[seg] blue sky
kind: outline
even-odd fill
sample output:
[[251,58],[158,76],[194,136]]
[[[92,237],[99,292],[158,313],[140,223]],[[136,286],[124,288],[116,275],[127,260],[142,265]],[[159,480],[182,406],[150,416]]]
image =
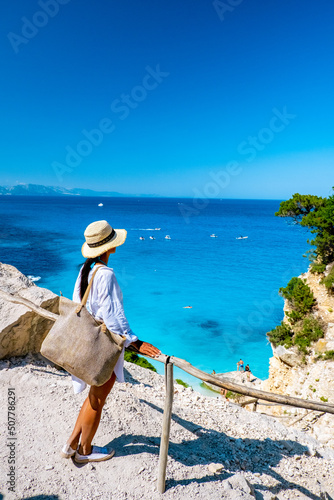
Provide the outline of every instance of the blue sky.
[[333,184],[333,127],[334,105],[333,93],[334,5],[331,0],[215,0],[122,1],[94,0],[17,0],[5,4],[0,21],[2,73],[1,84],[1,113],[0,186],[22,182],[117,191],[130,194],[149,193],[170,196],[213,196],[221,198],[287,198],[296,191],[327,196]]

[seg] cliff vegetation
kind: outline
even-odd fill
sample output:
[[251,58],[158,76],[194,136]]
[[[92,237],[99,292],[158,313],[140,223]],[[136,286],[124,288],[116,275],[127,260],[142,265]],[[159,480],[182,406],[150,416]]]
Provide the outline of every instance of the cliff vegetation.
[[[324,198],[311,195],[301,195],[297,193],[290,199],[281,203],[277,216],[291,218],[294,224],[308,228],[314,237],[308,240],[312,248],[308,253],[310,264],[308,272],[298,277],[292,277],[287,286],[279,288],[279,293],[285,300],[283,322],[266,334],[272,346],[274,356],[270,359],[269,379],[263,383],[263,389],[283,394],[321,401],[334,402],[334,195]],[[334,416],[281,407],[272,407],[269,412],[283,419],[290,425],[294,425],[308,431],[323,442],[334,446]]]

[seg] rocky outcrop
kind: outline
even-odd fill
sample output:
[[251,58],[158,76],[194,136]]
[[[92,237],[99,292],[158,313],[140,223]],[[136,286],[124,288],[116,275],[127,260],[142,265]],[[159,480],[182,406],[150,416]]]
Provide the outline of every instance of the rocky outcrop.
[[[250,372],[248,377],[247,372],[243,371],[232,371],[230,372],[226,372],[219,374],[215,374],[216,377],[241,385],[244,385],[253,389],[261,389],[262,380],[256,377]],[[234,393],[230,391],[229,397],[233,400],[239,404],[242,404],[244,401],[249,400],[249,396]],[[213,392],[222,394],[221,389],[218,387],[208,382],[202,382],[202,386],[209,389]],[[227,397],[227,394],[224,396]]]
[[[334,403],[334,360],[325,360],[319,359],[319,355],[334,349],[334,297],[328,293],[326,288],[321,282],[321,276],[307,272],[299,277],[306,280],[316,299],[317,304],[313,314],[325,324],[325,337],[313,344],[308,355],[304,356],[298,352],[298,347],[287,349],[283,346],[272,347],[274,356],[270,359],[269,378],[262,383],[263,390],[306,399]],[[334,447],[334,415],[324,414],[288,407],[274,406],[264,409],[268,413],[280,417],[285,424],[292,425],[309,432],[321,442]],[[285,303],[284,312],[289,311],[288,303]],[[286,315],[283,320],[287,321]],[[331,269],[329,265],[327,272]]]
[[[22,305],[10,303],[0,297],[0,359],[32,353],[39,352],[41,344],[53,324],[53,322],[44,318]],[[59,297],[48,290],[37,286],[28,278],[18,271],[15,267],[5,264],[0,263],[0,289],[8,293],[17,294],[26,299],[54,313],[58,313]]]

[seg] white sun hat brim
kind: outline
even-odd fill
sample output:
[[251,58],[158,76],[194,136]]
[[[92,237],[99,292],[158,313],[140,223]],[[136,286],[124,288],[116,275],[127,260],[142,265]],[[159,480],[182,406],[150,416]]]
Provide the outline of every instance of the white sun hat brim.
[[101,255],[107,251],[113,248],[121,245],[125,242],[127,235],[127,231],[124,229],[114,229],[115,233],[111,240],[104,244],[93,248],[89,246],[86,241],[82,246],[82,249],[81,249],[83,257],[88,258],[93,258],[97,257]]

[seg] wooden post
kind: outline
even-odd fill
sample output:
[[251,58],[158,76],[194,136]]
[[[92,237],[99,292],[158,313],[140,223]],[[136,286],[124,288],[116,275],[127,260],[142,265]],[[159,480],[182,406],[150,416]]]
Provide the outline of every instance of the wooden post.
[[240,403],[237,403],[242,407],[244,407],[250,404],[257,402],[259,400],[256,398],[251,398],[251,399],[244,401]]
[[253,404],[253,410],[251,411],[256,412],[258,403],[258,400],[256,399]]
[[165,386],[166,390],[164,410],[163,416],[162,431],[160,446],[159,460],[158,483],[158,489],[159,493],[165,493],[165,483],[168,454],[169,440],[171,419],[172,413],[173,395],[174,391],[173,382],[173,364],[169,362],[169,357],[167,357],[165,367]]

